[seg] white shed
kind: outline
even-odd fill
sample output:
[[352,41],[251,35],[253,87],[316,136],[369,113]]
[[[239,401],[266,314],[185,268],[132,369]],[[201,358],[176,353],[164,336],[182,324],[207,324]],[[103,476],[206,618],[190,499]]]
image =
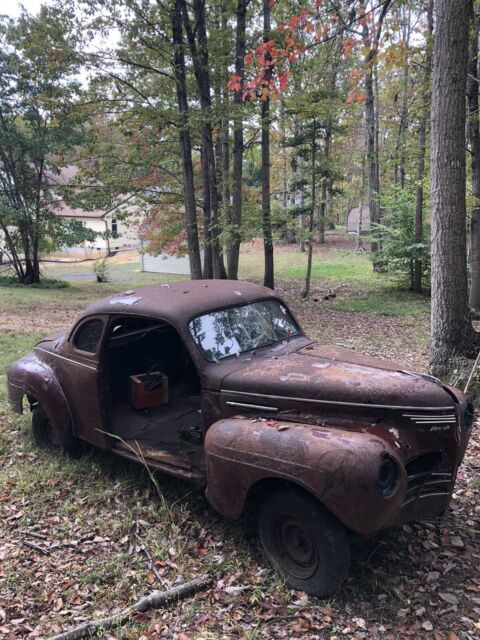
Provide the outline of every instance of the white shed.
[[[358,229],[360,221],[360,207],[356,207],[351,209],[348,215],[347,220],[347,233],[358,233]],[[370,210],[368,206],[365,205],[361,207],[361,233],[368,232],[370,231],[370,224],[371,220],[370,215]]]
[[[190,262],[188,254],[180,257],[164,253],[157,255],[148,253],[148,248],[149,242],[141,239],[140,267],[141,271],[168,274],[173,274],[190,276]],[[203,251],[201,251],[201,261],[203,267]]]

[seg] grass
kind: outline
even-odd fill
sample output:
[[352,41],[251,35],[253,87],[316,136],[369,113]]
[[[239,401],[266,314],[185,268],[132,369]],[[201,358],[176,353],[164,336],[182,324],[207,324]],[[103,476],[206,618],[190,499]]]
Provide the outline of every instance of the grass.
[[[374,272],[368,256],[345,250],[331,250],[320,253],[315,251],[313,258],[312,273],[312,280],[326,279],[332,283],[348,280],[360,282],[379,284],[387,279]],[[281,249],[275,253],[275,273],[277,278],[288,278],[302,280],[305,276],[307,257],[306,253],[302,254],[297,251]],[[240,276],[246,278],[261,279],[263,264],[257,253],[243,253],[240,259]]]
[[372,291],[368,296],[354,296],[348,299],[336,301],[330,304],[330,308],[338,311],[347,312],[356,312],[386,316],[415,316],[430,313],[430,301],[423,296],[405,291],[397,291],[387,288],[380,291]]

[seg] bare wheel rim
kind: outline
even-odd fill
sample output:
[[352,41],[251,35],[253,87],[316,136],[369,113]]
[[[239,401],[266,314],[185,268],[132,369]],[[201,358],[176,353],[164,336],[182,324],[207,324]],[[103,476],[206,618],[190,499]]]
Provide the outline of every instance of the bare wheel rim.
[[319,564],[319,559],[317,546],[313,537],[306,527],[300,522],[289,514],[280,514],[272,525],[272,539],[278,560],[282,567],[289,573],[296,578],[301,579],[308,579],[316,572]]

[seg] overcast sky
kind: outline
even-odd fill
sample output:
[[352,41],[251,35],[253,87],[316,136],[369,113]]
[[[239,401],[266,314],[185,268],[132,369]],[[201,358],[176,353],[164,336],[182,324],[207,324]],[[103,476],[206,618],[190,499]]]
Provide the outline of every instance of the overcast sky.
[[50,0],[23,0],[22,2],[18,2],[15,0],[4,0],[1,4],[0,10],[0,14],[7,15],[11,17],[17,17],[20,13],[20,5],[22,5],[26,8],[29,13],[37,13],[39,9],[42,4],[50,4]]

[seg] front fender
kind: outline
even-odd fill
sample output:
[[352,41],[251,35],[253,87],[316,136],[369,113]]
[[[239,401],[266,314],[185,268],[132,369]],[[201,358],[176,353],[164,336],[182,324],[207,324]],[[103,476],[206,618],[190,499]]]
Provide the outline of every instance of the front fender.
[[[261,480],[276,478],[290,481],[310,492],[348,528],[362,534],[371,534],[393,523],[399,512],[405,496],[407,481],[404,468],[394,450],[382,439],[367,433],[351,432],[334,428],[312,426],[303,424],[249,419],[237,417],[218,421],[208,429],[205,440],[205,452],[207,467],[207,499],[224,517],[235,518],[240,516],[250,489]],[[381,462],[386,454],[397,460],[401,477],[398,488],[392,497],[384,497],[376,486]]]
[[68,404],[61,387],[51,367],[46,363],[39,359],[35,353],[31,353],[9,366],[7,373],[9,401],[12,409],[18,413],[23,413],[23,398],[26,394],[37,401],[43,408],[50,419],[54,444],[68,445],[73,442],[72,419]]

